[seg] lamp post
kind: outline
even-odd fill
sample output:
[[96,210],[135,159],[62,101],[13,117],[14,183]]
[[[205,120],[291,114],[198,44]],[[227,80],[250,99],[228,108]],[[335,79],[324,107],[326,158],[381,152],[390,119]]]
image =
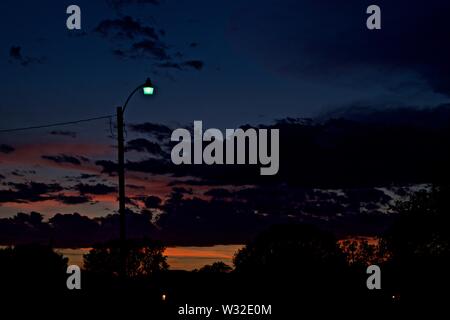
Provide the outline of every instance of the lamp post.
[[119,186],[118,190],[119,196],[120,232],[120,276],[124,279],[126,275],[126,258],[127,254],[126,241],[126,226],[125,203],[125,180],[124,157],[124,134],[123,130],[124,124],[124,120],[123,116],[128,103],[133,95],[139,90],[142,89],[144,95],[153,95],[154,88],[149,78],[147,78],[146,82],[140,85],[130,93],[124,105],[116,108],[117,126],[118,152],[118,178]]

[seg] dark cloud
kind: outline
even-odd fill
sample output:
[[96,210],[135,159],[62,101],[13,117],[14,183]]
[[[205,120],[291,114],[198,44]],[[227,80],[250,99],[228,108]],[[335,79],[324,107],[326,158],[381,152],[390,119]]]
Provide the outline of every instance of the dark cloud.
[[[41,214],[33,212],[30,214],[19,213],[15,216],[10,218],[0,218],[0,244],[40,243],[47,244],[51,241],[55,246],[62,247],[88,247],[111,240],[119,238],[119,216],[116,214],[94,219],[76,213],[70,214],[57,214],[50,218],[48,222],[44,222]],[[127,227],[130,237],[140,239],[151,236],[158,236],[158,231],[151,222],[151,214],[138,214],[128,210],[126,215],[127,221]]]
[[153,27],[147,26],[129,16],[116,19],[108,19],[103,21],[96,27],[94,31],[105,37],[115,40],[121,40],[121,47],[113,49],[113,53],[120,58],[129,58],[133,59],[140,58],[148,58],[160,61],[170,59],[167,46],[164,42],[160,40],[158,33]]
[[158,67],[168,69],[173,69],[182,70],[182,66],[178,63],[172,62],[163,62],[165,63],[161,63],[157,64]]
[[108,19],[101,21],[94,31],[99,34],[116,42],[115,46],[112,50],[113,54],[122,59],[149,59],[155,62],[153,66],[167,69],[167,68],[180,70],[189,69],[202,70],[204,63],[200,60],[176,61],[184,55],[178,51],[172,52],[173,46],[167,45],[163,39],[165,31],[161,29],[157,30],[153,27],[147,26],[129,16],[125,16],[117,19]]
[[126,197],[125,198],[125,204],[129,206],[132,206],[137,208],[139,207],[137,202],[136,202],[134,198]]
[[161,198],[160,198],[156,196],[149,196],[144,199],[144,201],[145,207],[150,209],[153,208],[159,208],[161,204],[162,201]]
[[172,190],[173,193],[182,194],[187,194],[191,195],[193,194],[193,190],[189,188],[189,189],[182,187],[173,187]]
[[94,174],[81,174],[79,177],[79,179],[90,179],[98,177],[98,175]]
[[75,187],[80,193],[81,194],[86,194],[103,195],[117,192],[117,188],[116,187],[98,183],[93,185],[80,183],[75,186]]
[[[172,184],[213,185],[231,185],[287,183],[292,186],[335,188],[361,187],[378,185],[427,183],[440,181],[447,177],[446,163],[450,162],[450,152],[447,146],[450,142],[450,106],[443,105],[433,109],[416,109],[405,114],[406,120],[402,120],[403,112],[396,109],[382,110],[373,110],[363,117],[346,119],[344,114],[341,118],[328,118],[318,122],[301,119],[282,119],[271,125],[261,125],[256,127],[265,128],[276,128],[280,130],[280,168],[278,174],[273,176],[260,176],[259,166],[251,165],[226,165],[222,166],[194,165],[173,165],[169,157],[158,159],[153,158],[126,162],[126,170],[155,174],[169,174],[173,177],[184,177],[185,181],[177,181]],[[103,172],[111,173],[117,167],[113,161],[96,162],[103,167]],[[155,125],[136,127],[152,131]]]
[[450,125],[450,104],[443,104],[433,108],[390,107],[387,111],[385,106],[371,106],[360,104],[353,105],[337,108],[322,115],[319,119],[323,121],[331,119],[344,118],[355,122],[373,125],[383,125],[403,127],[411,127],[422,128],[428,130],[433,129],[444,129]]
[[[273,224],[290,222],[294,223],[303,222],[331,230],[340,236],[351,235],[356,231],[361,235],[369,235],[380,234],[392,219],[391,215],[378,212],[378,201],[385,202],[386,195],[382,195],[378,189],[368,188],[362,191],[352,189],[344,190],[321,190],[309,188],[292,188],[285,185],[251,187],[224,192],[219,189],[211,193],[217,196],[227,196],[227,200],[219,199],[215,197],[209,200],[185,196],[193,194],[191,190],[175,187],[167,200],[163,203],[159,197],[153,196],[141,197],[137,199],[128,199],[131,204],[136,205],[135,200],[144,201],[145,207],[140,214],[127,210],[126,215],[129,238],[149,237],[163,241],[169,245],[200,245],[244,243],[262,230]],[[12,218],[0,219],[0,244],[10,241],[18,242],[52,238],[58,246],[88,246],[118,237],[119,219],[117,214],[92,219],[75,213],[71,215],[56,214],[45,223],[40,215],[32,215],[19,214]],[[64,203],[73,204],[89,202],[88,198],[58,194],[55,199]],[[374,208],[360,215],[361,192],[366,195],[365,200],[370,201]],[[157,221],[158,229],[151,222],[153,214],[151,210],[156,208],[162,212]],[[33,233],[25,232],[33,225]]]
[[72,137],[70,138],[76,138],[77,134],[76,132],[70,131],[56,130],[54,130],[49,132],[49,134],[53,135]]
[[199,60],[190,60],[183,62],[179,63],[171,62],[166,62],[158,64],[156,65],[162,68],[173,69],[182,70],[186,68],[186,67],[191,68],[198,70],[202,69],[205,63]]
[[136,4],[141,5],[149,4],[154,5],[158,5],[160,4],[160,0],[107,0],[107,3],[112,7],[115,9],[119,9],[118,10],[125,6],[132,5]]
[[138,21],[129,16],[126,16],[118,19],[108,19],[104,20],[96,27],[94,31],[106,37],[135,39],[137,38],[144,37],[152,39],[156,41],[158,37],[157,33],[153,27],[144,26]]
[[24,176],[24,172],[23,174],[22,172],[18,170],[15,170],[11,172],[11,175],[19,177],[23,177]]
[[275,1],[264,0],[257,3],[246,1],[230,21],[229,36],[239,49],[251,55],[251,58],[280,73],[312,79],[319,77],[342,79],[356,83],[362,78],[367,82],[367,72],[375,74],[374,81],[388,84],[394,75],[403,75],[404,81],[425,80],[435,91],[446,94],[450,94],[450,81],[448,75],[450,71],[450,45],[447,40],[450,35],[450,26],[447,19],[450,14],[450,3],[445,0],[431,0],[424,4],[404,0],[396,1],[380,0],[375,3],[381,8],[382,30],[370,31],[366,28],[366,8],[373,3],[366,1],[338,3],[333,0],[303,2],[290,0]]
[[139,185],[127,184],[126,187],[131,189],[140,190],[145,189],[145,186]]
[[157,60],[168,60],[170,57],[167,51],[167,47],[161,43],[151,40],[143,40],[133,44],[131,49],[129,52],[129,56],[134,58],[137,57],[149,57],[153,58]]
[[41,158],[52,161],[58,163],[67,163],[75,165],[81,165],[81,161],[86,161],[87,159],[83,157],[78,157],[62,154],[58,155],[42,155]]
[[190,60],[182,63],[183,66],[187,66],[193,68],[197,70],[201,70],[204,66],[204,62],[199,60]]
[[88,36],[89,34],[88,32],[81,30],[74,29],[72,30],[68,30],[66,31],[66,35],[70,38],[82,38]]
[[124,50],[120,49],[113,49],[112,52],[114,55],[120,58],[127,58],[127,54]]
[[100,228],[98,221],[76,213],[72,214],[57,214],[49,219],[49,225],[51,225],[53,234],[52,237],[56,243],[63,246],[76,247],[82,247],[86,245],[89,245],[98,240]]
[[372,188],[361,188],[357,189],[353,189],[345,190],[345,192],[349,198],[353,198],[356,199],[361,202],[377,203],[382,204],[387,204],[392,198],[380,190]]
[[244,243],[257,233],[272,223],[276,223],[284,220],[286,221],[291,219],[278,216],[265,217],[255,214],[253,210],[244,203],[240,202],[221,201],[217,200],[208,201],[197,198],[185,199],[181,193],[173,192],[171,197],[167,200],[162,208],[164,213],[159,219],[158,224],[161,228],[161,236],[169,243],[183,243],[187,245],[201,244],[204,245],[215,243]]
[[232,193],[228,190],[224,188],[213,188],[204,193],[205,195],[217,198],[226,198],[231,197]]
[[10,48],[10,52],[9,54],[11,58],[19,60],[22,59],[21,51],[21,47],[19,46],[13,46]]
[[40,213],[32,212],[30,214],[18,213],[13,217],[0,219],[0,242],[6,245],[13,243],[16,245],[24,243],[37,242],[44,242],[49,240],[50,227],[47,223],[43,222],[43,217]]
[[95,162],[96,165],[102,167],[101,173],[106,173],[110,175],[117,173],[117,163],[114,162],[109,160],[99,160]]
[[127,144],[125,148],[126,151],[130,151],[145,152],[155,155],[165,155],[165,152],[164,152],[159,144],[148,140],[143,138],[137,138],[139,139],[134,139],[127,142]]
[[92,200],[89,196],[83,195],[72,195],[58,194],[54,199],[62,203],[70,205],[80,204],[87,203],[91,202]]
[[0,144],[0,153],[8,154],[13,152],[15,149],[15,148],[9,145],[4,144]]
[[23,170],[15,169],[15,170],[10,173],[14,176],[21,177],[23,177],[28,175],[32,175],[36,174],[36,171],[34,170]]
[[172,129],[164,125],[146,122],[145,123],[135,124],[130,124],[128,127],[133,131],[139,133],[149,134],[154,136],[160,139],[164,139],[169,138],[172,132]]
[[89,174],[83,173],[77,176],[65,176],[66,181],[72,181],[87,180],[91,180],[95,181],[100,176],[97,174]]
[[[221,243],[241,243],[256,234],[269,225],[280,223],[306,223],[318,226],[332,231],[339,236],[350,235],[356,233],[363,235],[381,234],[393,217],[378,210],[379,196],[372,199],[374,208],[362,214],[357,191],[351,190],[319,190],[311,188],[292,188],[282,184],[272,186],[261,186],[226,192],[218,191],[216,195],[226,195],[227,199],[214,198],[207,200],[196,198],[186,198],[183,193],[174,191],[161,208],[164,212],[157,224],[162,228],[161,236],[170,241],[194,244]],[[378,189],[367,189],[363,192],[378,194]]]
[[11,202],[32,202],[48,200],[52,199],[51,193],[58,192],[63,190],[62,186],[56,183],[48,184],[36,182],[20,183],[9,182],[7,185],[11,188],[10,189],[0,190],[0,203]]
[[[155,41],[151,40],[143,40],[132,44],[130,48],[126,49],[114,49],[113,54],[120,58],[127,59],[125,58],[134,59],[144,58],[153,59],[158,61],[169,60],[170,57],[164,44],[160,42]],[[171,62],[166,61],[166,62],[154,65],[160,66]]]
[[142,172],[158,174],[166,174],[174,172],[174,165],[170,162],[166,160],[155,159],[151,158],[152,159],[148,159],[140,161],[128,161],[125,166],[127,170],[139,172]]
[[25,56],[22,54],[22,50],[21,46],[12,46],[10,47],[9,56],[11,60],[11,61],[16,62],[23,66],[28,66],[34,64],[41,64],[45,62],[45,58],[41,57],[37,57]]
[[174,180],[169,182],[168,185],[169,186],[185,185],[194,186],[209,186],[214,185],[209,181],[207,181],[203,179],[184,179],[180,180]]
[[[168,244],[187,245],[204,245],[218,243],[243,243],[271,224],[291,222],[309,223],[333,231],[340,236],[356,234],[375,235],[382,233],[394,217],[386,210],[396,199],[407,196],[413,184],[434,182],[447,177],[449,157],[448,145],[450,140],[450,106],[441,106],[433,109],[416,109],[406,114],[395,109],[357,112],[351,109],[317,121],[290,118],[279,120],[274,125],[261,125],[257,127],[280,129],[280,173],[273,177],[260,176],[258,166],[174,166],[168,158],[127,161],[126,170],[131,171],[170,175],[184,178],[174,180],[169,184],[176,186],[164,201],[158,197],[145,195],[126,199],[129,204],[144,206],[142,215],[127,211],[131,237],[144,236],[162,240]],[[91,219],[77,215],[66,217],[60,216],[50,222],[53,227],[58,223],[55,240],[62,245],[88,245],[118,236],[118,215],[110,215],[103,218]],[[0,202],[20,202],[52,199],[69,204],[89,202],[88,195],[117,192],[115,187],[99,184],[79,184],[74,187],[80,192],[80,197],[61,194],[62,187],[56,184],[23,183],[7,183],[8,189],[0,191]],[[170,128],[153,124],[144,124],[134,127],[138,133],[170,133]],[[31,235],[2,234],[1,228],[12,223],[12,219],[0,219],[0,239],[22,239]],[[114,173],[117,166],[113,161],[103,160],[96,162],[105,172]],[[206,190],[200,199],[191,187],[199,185],[221,186]],[[91,228],[89,236],[79,236],[72,230],[83,230],[77,225]],[[156,228],[150,221],[155,208],[159,213]],[[15,222],[19,225],[8,230],[28,231],[26,224]],[[35,235],[36,239],[45,238],[47,230]],[[48,225],[36,222],[43,231]],[[29,217],[20,216],[20,221],[28,221]],[[404,115],[406,119],[398,119]]]

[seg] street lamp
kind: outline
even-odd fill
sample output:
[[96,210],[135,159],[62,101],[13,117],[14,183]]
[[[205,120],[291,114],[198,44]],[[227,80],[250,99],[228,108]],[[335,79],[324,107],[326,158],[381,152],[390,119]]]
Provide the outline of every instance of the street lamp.
[[143,91],[144,95],[153,95],[154,89],[154,88],[150,79],[148,77],[144,85],[143,86]]
[[118,155],[118,169],[119,191],[118,189],[119,197],[120,232],[120,274],[123,279],[126,275],[126,226],[125,203],[125,187],[124,152],[124,134],[123,130],[124,124],[123,115],[130,99],[138,90],[143,89],[143,95],[153,95],[154,89],[150,79],[148,77],[144,84],[142,84],[132,91],[125,102],[125,103],[121,108],[120,106],[116,108],[117,123]]

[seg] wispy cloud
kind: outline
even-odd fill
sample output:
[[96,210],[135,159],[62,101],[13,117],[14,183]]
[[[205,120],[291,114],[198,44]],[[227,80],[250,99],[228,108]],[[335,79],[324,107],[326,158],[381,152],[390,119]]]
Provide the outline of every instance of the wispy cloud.
[[111,6],[113,8],[117,10],[121,10],[123,7],[131,5],[148,5],[146,4],[153,5],[158,5],[160,4],[160,0],[107,0],[107,4]]
[[114,19],[108,19],[101,21],[93,31],[106,39],[111,40],[114,46],[112,53],[116,56],[122,59],[146,59],[154,62],[153,67],[164,69],[187,70],[189,69],[200,70],[205,66],[203,61],[196,59],[181,61],[179,60],[185,55],[180,52],[175,50],[173,46],[169,46],[164,39],[165,31],[159,28],[143,24],[142,22],[129,16],[126,16]]
[[42,158],[48,160],[58,163],[67,163],[75,165],[81,165],[82,161],[87,163],[88,159],[86,157],[80,156],[73,156],[62,154],[58,155],[43,155]]
[[0,144],[0,153],[8,154],[13,152],[15,149],[15,148],[9,145],[4,144]]
[[21,46],[11,46],[9,52],[10,61],[17,63],[18,63],[23,66],[28,66],[34,64],[41,64],[45,62],[46,58],[42,57],[37,57],[27,56],[23,55]]
[[65,136],[73,138],[76,138],[77,134],[76,132],[72,131],[54,130],[49,132],[50,135]]
[[119,38],[135,39],[139,37],[144,37],[149,38],[155,40],[159,40],[157,33],[153,27],[145,26],[138,21],[129,16],[125,16],[125,17],[117,19],[107,19],[102,21],[94,30],[96,32],[106,37]]

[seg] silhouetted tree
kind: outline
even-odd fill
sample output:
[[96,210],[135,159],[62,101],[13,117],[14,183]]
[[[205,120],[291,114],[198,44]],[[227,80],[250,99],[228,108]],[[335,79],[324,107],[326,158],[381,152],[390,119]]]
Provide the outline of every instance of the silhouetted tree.
[[[168,269],[167,258],[164,254],[165,247],[160,243],[148,240],[129,240],[127,243],[127,275],[129,278],[144,277],[148,277],[156,272],[163,271]],[[118,275],[120,268],[120,243],[116,240],[105,244],[94,247],[88,254],[84,255],[84,268],[88,271],[110,275]]]
[[383,237],[382,243],[392,256],[386,265],[386,269],[388,273],[388,284],[392,290],[401,292],[403,300],[412,300],[437,299],[443,296],[439,293],[449,289],[447,287],[450,283],[448,272],[450,265],[450,188],[446,186],[433,186],[430,191],[424,190],[420,191],[411,196],[410,200],[399,203],[396,207],[398,217],[393,225]]
[[37,290],[41,291],[62,289],[66,288],[66,272],[68,259],[57,253],[49,246],[33,245],[18,245],[18,246],[0,249],[0,281],[2,288],[9,288],[21,291],[30,291]]
[[410,200],[398,203],[396,207],[398,214],[398,219],[383,237],[384,243],[386,247],[392,254],[395,259],[400,259],[406,261],[413,259],[450,259],[450,188],[446,186],[433,186],[430,191],[423,190],[418,192],[411,196]]
[[354,288],[352,283],[348,282],[348,268],[344,255],[340,249],[334,236],[313,226],[300,224],[290,224],[286,225],[275,225],[258,236],[254,240],[238,251],[234,258],[235,276],[239,278],[240,284],[240,294],[278,301],[282,301],[283,305],[295,305],[299,300],[306,304],[330,301],[341,302],[341,298],[345,296],[349,299]]
[[374,244],[370,244],[367,240],[352,240],[348,239],[340,242],[340,247],[346,257],[347,263],[352,266],[361,267],[365,267],[372,264],[380,264],[387,260],[389,256],[385,251],[385,246],[378,243]]
[[219,262],[214,262],[213,264],[204,266],[198,270],[199,272],[216,273],[227,273],[231,271],[232,271],[232,267],[228,265],[221,261],[217,261]]
[[336,240],[333,235],[308,225],[294,224],[288,225],[276,225],[261,234],[254,240],[238,251],[234,258],[235,271],[240,272],[278,272],[287,273],[291,272],[296,273],[300,270],[317,270],[318,267],[324,267],[341,266],[345,264],[344,256],[340,250]]

